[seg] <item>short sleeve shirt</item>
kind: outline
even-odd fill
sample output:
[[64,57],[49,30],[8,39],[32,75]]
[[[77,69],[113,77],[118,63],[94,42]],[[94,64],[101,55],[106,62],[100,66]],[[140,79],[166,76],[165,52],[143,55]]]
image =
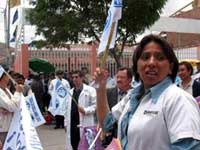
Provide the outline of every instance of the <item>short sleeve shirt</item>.
[[[200,140],[200,114],[197,103],[195,101],[192,96],[176,86],[175,84],[170,84],[163,92],[157,95],[157,99],[155,102],[153,94],[156,95],[156,92],[151,92],[141,99],[140,103],[133,115],[129,121],[128,132],[127,130],[128,143],[127,148],[130,150],[134,149],[137,150],[170,150],[170,145],[180,139],[187,138],[191,138],[195,139]],[[120,139],[120,128],[121,128],[120,124],[122,118],[129,108],[130,103],[128,102],[126,106],[123,106],[123,111],[120,117],[119,122],[118,135]],[[117,118],[113,108],[113,115]]]

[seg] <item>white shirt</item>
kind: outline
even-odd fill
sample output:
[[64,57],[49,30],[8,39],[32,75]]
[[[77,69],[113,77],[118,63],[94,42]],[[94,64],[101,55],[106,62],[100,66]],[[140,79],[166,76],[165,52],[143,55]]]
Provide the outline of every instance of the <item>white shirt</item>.
[[0,108],[3,108],[10,112],[8,112],[4,113],[0,112],[0,132],[8,132],[10,126],[11,120],[12,122],[13,112],[15,112],[19,107],[20,97],[20,93],[16,92],[15,92],[13,96],[8,89],[6,89],[9,94],[11,97],[10,99],[7,94],[0,88]]
[[190,94],[193,95],[193,89],[192,88],[194,80],[192,78],[191,80],[187,86],[185,87],[184,88],[180,82],[179,87],[181,88]]
[[[128,131],[127,130],[128,136],[128,150],[170,150],[170,145],[180,139],[187,138],[192,138],[200,140],[200,112],[198,106],[196,102],[192,96],[176,86],[175,84],[172,84],[163,91],[159,97],[157,102],[153,102],[152,98],[150,93],[143,98],[142,99],[138,107],[129,122]],[[112,113],[117,120],[119,120],[118,126],[118,136],[120,139],[121,133],[121,122],[123,117],[128,110],[130,105],[130,92],[125,98],[112,109]]]

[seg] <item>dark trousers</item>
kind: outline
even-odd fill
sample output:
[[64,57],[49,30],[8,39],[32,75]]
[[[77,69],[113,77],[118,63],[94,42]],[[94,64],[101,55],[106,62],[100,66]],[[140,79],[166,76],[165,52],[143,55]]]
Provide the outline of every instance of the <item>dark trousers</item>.
[[56,115],[55,118],[56,123],[56,127],[60,128],[59,127],[65,128],[64,127],[64,116],[58,115]]
[[71,143],[73,150],[77,150],[79,142],[80,142],[80,132],[79,127],[76,126],[78,125],[72,125],[71,128]]

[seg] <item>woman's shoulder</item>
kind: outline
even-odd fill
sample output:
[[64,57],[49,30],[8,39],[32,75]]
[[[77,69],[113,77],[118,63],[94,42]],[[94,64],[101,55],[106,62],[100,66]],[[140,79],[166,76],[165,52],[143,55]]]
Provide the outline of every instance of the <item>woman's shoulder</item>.
[[176,84],[172,84],[168,86],[164,92],[164,94],[168,94],[170,96],[181,96],[183,94],[184,95],[188,92],[186,92],[178,86]]
[[165,100],[166,103],[169,104],[174,104],[178,103],[181,104],[179,103],[185,104],[189,102],[190,103],[196,103],[194,98],[193,96],[182,89],[175,84],[170,85],[165,91],[164,91],[162,95]]

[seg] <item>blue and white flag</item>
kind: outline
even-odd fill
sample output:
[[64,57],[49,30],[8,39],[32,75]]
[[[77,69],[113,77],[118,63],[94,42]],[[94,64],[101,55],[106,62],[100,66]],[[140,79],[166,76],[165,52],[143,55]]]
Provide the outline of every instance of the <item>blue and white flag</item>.
[[11,46],[13,46],[13,45],[16,41],[18,34],[19,30],[20,16],[19,18],[20,14],[20,10],[16,7],[15,7],[11,9],[10,12],[11,21],[10,24],[10,38]]
[[109,46],[110,50],[112,48],[114,48],[116,37],[117,32],[118,20],[121,19],[122,9],[122,0],[112,0],[111,6],[110,7],[108,11],[108,14],[104,28],[104,30],[102,36],[100,40],[100,44],[98,50],[98,54],[99,54],[104,51],[105,51],[108,41],[111,30],[112,24],[113,22],[117,22],[115,24],[114,31],[113,33],[111,42]]
[[15,28],[14,32],[12,33],[10,42],[15,42],[16,40],[17,35],[18,25],[16,25]]
[[3,150],[43,150],[42,146],[39,139],[38,135],[35,128],[34,127],[31,120],[30,114],[27,108],[25,101],[25,97],[22,95],[21,94],[20,108],[19,110],[15,112],[6,138],[4,145]]
[[18,10],[17,8],[13,16],[12,20],[12,24],[14,24],[18,19]]
[[36,99],[34,93],[32,93],[26,97],[26,104],[30,114],[32,122],[34,127],[37,127],[45,123],[46,122],[40,110],[36,101]]
[[69,93],[67,92],[69,92],[67,88],[65,87],[64,86],[61,81],[62,80],[57,80],[57,82],[56,82],[52,96],[48,110],[50,111],[53,116],[58,115],[64,115],[63,108],[63,104],[65,100],[66,102],[67,97],[68,99]]

